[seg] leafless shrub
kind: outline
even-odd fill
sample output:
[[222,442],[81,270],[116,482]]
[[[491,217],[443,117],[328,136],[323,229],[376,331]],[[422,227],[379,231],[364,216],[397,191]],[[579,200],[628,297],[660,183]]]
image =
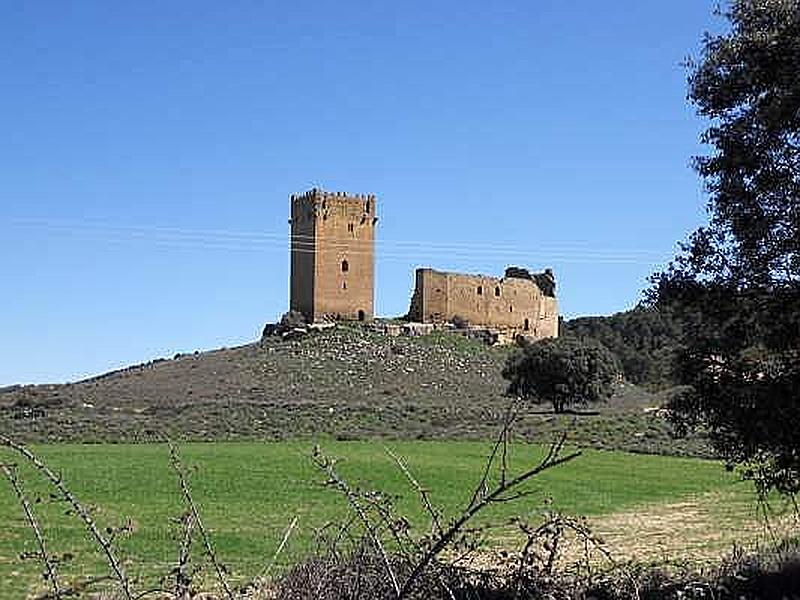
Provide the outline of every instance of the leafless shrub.
[[0,434],[0,444],[13,450],[22,456],[38,470],[55,488],[63,499],[71,505],[75,512],[83,522],[94,539],[103,552],[112,571],[119,585],[125,600],[133,600],[129,581],[122,566],[113,549],[113,539],[116,534],[116,530],[112,530],[111,534],[107,537],[101,532],[87,508],[82,505],[61,478],[27,448]]
[[47,550],[43,534],[17,474],[15,465],[2,464],[0,467],[11,485],[24,512],[30,527],[36,539],[39,550],[37,557],[44,566],[43,578],[49,583],[52,588],[52,597],[59,600],[62,596],[58,581],[55,564]]
[[[335,468],[336,460],[323,455],[318,446],[314,450],[313,459],[316,465],[325,472],[328,478],[326,485],[333,487],[343,494],[364,528],[369,545],[374,549],[380,558],[384,568],[384,576],[387,576],[396,595],[400,596],[400,585],[378,530],[379,524],[374,521],[367,512],[369,508],[377,509],[379,514],[379,520],[383,521],[389,508],[382,511],[380,505],[384,499],[375,493],[370,496],[352,488],[338,473]],[[395,535],[399,546],[403,549],[403,541],[399,536],[399,529],[394,528],[390,521],[389,530]]]
[[191,585],[195,572],[190,566],[190,552],[195,521],[192,513],[187,510],[177,521],[181,528],[181,537],[179,545],[177,563],[169,573],[175,579],[174,590],[174,595],[177,600],[186,600],[191,598]]
[[[789,542],[751,555],[737,550],[715,568],[697,571],[680,565],[656,567],[617,563],[584,520],[550,511],[540,523],[512,520],[525,538],[518,552],[500,552],[498,561],[476,565],[480,538],[488,528],[471,524],[477,514],[494,503],[514,501],[527,495],[521,484],[550,469],[575,459],[579,452],[564,452],[565,436],[560,437],[539,462],[513,475],[509,465],[509,443],[515,412],[512,406],[493,445],[482,474],[466,506],[449,521],[436,506],[429,490],[417,479],[400,456],[386,448],[418,497],[431,523],[424,535],[416,535],[407,519],[396,513],[392,496],[360,489],[347,482],[336,469],[336,462],[315,448],[314,462],[326,475],[326,484],[345,497],[352,511],[342,524],[325,526],[319,531],[320,551],[276,579],[270,579],[271,571],[297,525],[297,516],[290,522],[271,560],[257,579],[234,595],[193,499],[188,479],[176,447],[170,443],[170,454],[187,510],[177,521],[181,531],[175,566],[155,589],[134,591],[112,549],[116,537],[133,531],[132,521],[101,532],[89,513],[57,475],[27,449],[0,434],[0,445],[13,449],[38,469],[77,513],[105,553],[110,566],[111,576],[87,577],[64,586],[57,581],[58,557],[48,553],[40,527],[14,465],[0,464],[23,509],[40,551],[31,554],[40,561],[51,589],[35,600],[59,600],[86,595],[102,582],[116,582],[116,588],[96,597],[102,600],[200,600],[345,600],[387,599],[406,600],[566,600],[594,598],[598,600],[730,600],[742,598],[795,598],[800,585],[800,541]],[[223,590],[218,595],[194,590],[191,545],[197,531],[205,553],[215,569]],[[568,537],[577,539],[585,547],[584,559],[566,569],[558,561]],[[596,551],[611,567],[596,568],[590,557]]]
[[[581,452],[564,453],[565,435],[553,443],[541,461],[517,474],[510,474],[508,462],[508,445],[516,411],[513,403],[509,408],[482,475],[475,488],[469,502],[455,518],[445,523],[440,512],[434,505],[428,490],[416,479],[401,458],[387,449],[417,494],[430,519],[430,532],[422,537],[413,536],[408,520],[395,514],[392,500],[378,492],[360,490],[350,485],[336,470],[336,461],[315,448],[314,462],[327,476],[326,484],[344,496],[356,518],[348,521],[340,528],[327,552],[296,568],[280,585],[285,598],[395,598],[399,600],[420,597],[440,597],[454,600],[460,591],[472,587],[471,578],[457,565],[461,560],[475,551],[478,545],[473,535],[482,530],[469,525],[477,515],[493,504],[513,501],[529,494],[520,488],[526,482],[548,470],[577,458]],[[441,560],[444,550],[452,550],[457,556],[456,560]],[[341,552],[338,546],[342,540],[350,541],[349,552]],[[354,523],[360,523],[361,535],[352,535],[350,529]],[[518,580],[528,570],[518,568]],[[368,595],[352,595],[356,590],[362,594],[366,587]],[[531,537],[540,537],[541,531],[531,532]],[[525,552],[531,551],[532,541]]]
[[[234,595],[226,576],[226,569],[218,559],[209,535],[203,523],[193,498],[186,474],[176,446],[170,441],[169,443],[171,462],[173,468],[178,476],[180,488],[188,511],[187,532],[185,538],[186,552],[181,551],[178,575],[186,575],[185,571],[180,571],[180,565],[188,560],[188,548],[191,538],[191,531],[188,526],[196,526],[200,533],[206,553],[215,570],[218,579],[228,599],[234,600]],[[176,586],[176,593],[179,589],[182,593],[188,593],[188,587],[186,582],[178,582]]]
[[[197,570],[190,568],[190,550],[195,528],[199,531],[205,553],[214,567],[226,597],[230,600],[234,600],[234,594],[227,580],[225,567],[218,559],[191,493],[191,489],[176,446],[169,443],[172,465],[178,476],[179,484],[187,510],[178,521],[182,528],[176,564],[162,580],[162,585],[152,589],[135,592],[114,550],[114,542],[119,536],[133,533],[134,523],[129,519],[120,526],[101,529],[91,516],[90,510],[77,499],[60,476],[24,446],[0,434],[0,445],[8,447],[22,456],[36,468],[58,492],[58,496],[72,507],[72,511],[80,518],[105,556],[113,576],[87,577],[73,582],[66,587],[59,584],[56,571],[58,559],[47,552],[42,531],[26,496],[14,465],[0,464],[2,470],[15,492],[39,547],[39,551],[31,558],[37,558],[44,566],[44,577],[51,586],[51,592],[38,595],[37,600],[60,600],[67,597],[77,597],[91,591],[98,584],[112,580],[117,582],[119,589],[102,593],[102,598],[121,598],[125,600],[137,600],[145,598],[172,598],[176,600],[188,600],[197,596],[191,588],[192,579]],[[172,587],[165,584],[166,580],[174,580]]]

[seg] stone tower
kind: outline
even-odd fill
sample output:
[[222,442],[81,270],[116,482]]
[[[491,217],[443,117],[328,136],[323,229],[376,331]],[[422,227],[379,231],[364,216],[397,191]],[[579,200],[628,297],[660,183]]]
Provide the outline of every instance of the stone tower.
[[371,320],[374,314],[374,246],[376,218],[376,199],[374,195],[350,195],[326,192],[315,188],[303,194],[291,196],[291,263],[290,308],[304,314],[311,321],[330,319]]

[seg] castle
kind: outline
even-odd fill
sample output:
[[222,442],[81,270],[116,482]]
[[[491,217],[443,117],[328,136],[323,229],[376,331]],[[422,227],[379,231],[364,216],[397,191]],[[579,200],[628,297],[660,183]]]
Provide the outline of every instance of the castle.
[[413,321],[428,323],[452,322],[457,318],[465,320],[470,324],[490,327],[539,339],[558,336],[558,309],[555,294],[555,281],[552,271],[548,269],[544,273],[532,275],[525,269],[511,267],[506,270],[504,277],[498,278],[487,276],[442,272],[427,268],[416,270],[416,284],[408,317]]
[[[377,201],[375,195],[353,195],[326,192],[315,188],[305,194],[291,195],[291,262],[290,309],[301,312],[311,322],[337,319],[368,321],[374,317],[374,253]],[[558,312],[554,276],[551,270],[532,275],[525,269],[510,267],[502,278],[435,271],[429,268],[417,269],[415,287],[408,316],[411,320],[423,323],[445,323],[460,318],[471,324],[537,338],[558,337]]]
[[329,319],[353,319],[361,321],[371,320],[374,315],[374,246],[376,218],[376,198],[371,195],[349,195],[325,192],[316,188],[304,194],[291,196],[291,265],[290,308],[303,313],[311,322]]

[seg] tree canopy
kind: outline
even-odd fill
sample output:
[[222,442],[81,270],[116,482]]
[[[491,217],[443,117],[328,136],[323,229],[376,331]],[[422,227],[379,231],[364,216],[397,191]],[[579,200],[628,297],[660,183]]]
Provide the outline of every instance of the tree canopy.
[[611,351],[616,358],[626,380],[639,385],[644,385],[654,388],[661,388],[673,385],[672,364],[680,334],[679,323],[666,312],[645,308],[639,308],[605,317],[583,317],[563,322],[559,330],[560,335],[597,340]]
[[706,36],[700,58],[690,63],[689,98],[710,123],[702,138],[711,151],[695,160],[695,168],[705,183],[708,194],[709,224],[693,234],[671,266],[655,277],[651,298],[659,309],[681,319],[684,334],[676,362],[678,379],[685,386],[670,404],[674,420],[682,428],[698,424],[706,426],[717,448],[730,462],[744,465],[746,473],[766,489],[773,488],[789,493],[800,491],[800,316],[800,0],[734,0],[723,14],[731,26],[723,35]]
[[533,343],[523,342],[520,348],[510,356],[503,371],[503,376],[510,381],[507,392],[537,403],[550,402],[557,413],[563,412],[568,406],[588,404],[606,400],[613,395],[615,384],[619,378],[619,371],[613,355],[602,345],[594,341],[569,338],[558,338],[539,341]]

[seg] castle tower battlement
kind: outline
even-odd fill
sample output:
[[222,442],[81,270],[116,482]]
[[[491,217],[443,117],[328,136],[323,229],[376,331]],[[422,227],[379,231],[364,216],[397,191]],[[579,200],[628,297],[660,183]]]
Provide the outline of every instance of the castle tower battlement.
[[329,192],[315,188],[307,192],[290,196],[291,257],[290,308],[304,314],[311,321],[330,319],[372,320],[374,314],[374,244],[377,219],[376,195],[366,194],[351,195],[340,192]]

